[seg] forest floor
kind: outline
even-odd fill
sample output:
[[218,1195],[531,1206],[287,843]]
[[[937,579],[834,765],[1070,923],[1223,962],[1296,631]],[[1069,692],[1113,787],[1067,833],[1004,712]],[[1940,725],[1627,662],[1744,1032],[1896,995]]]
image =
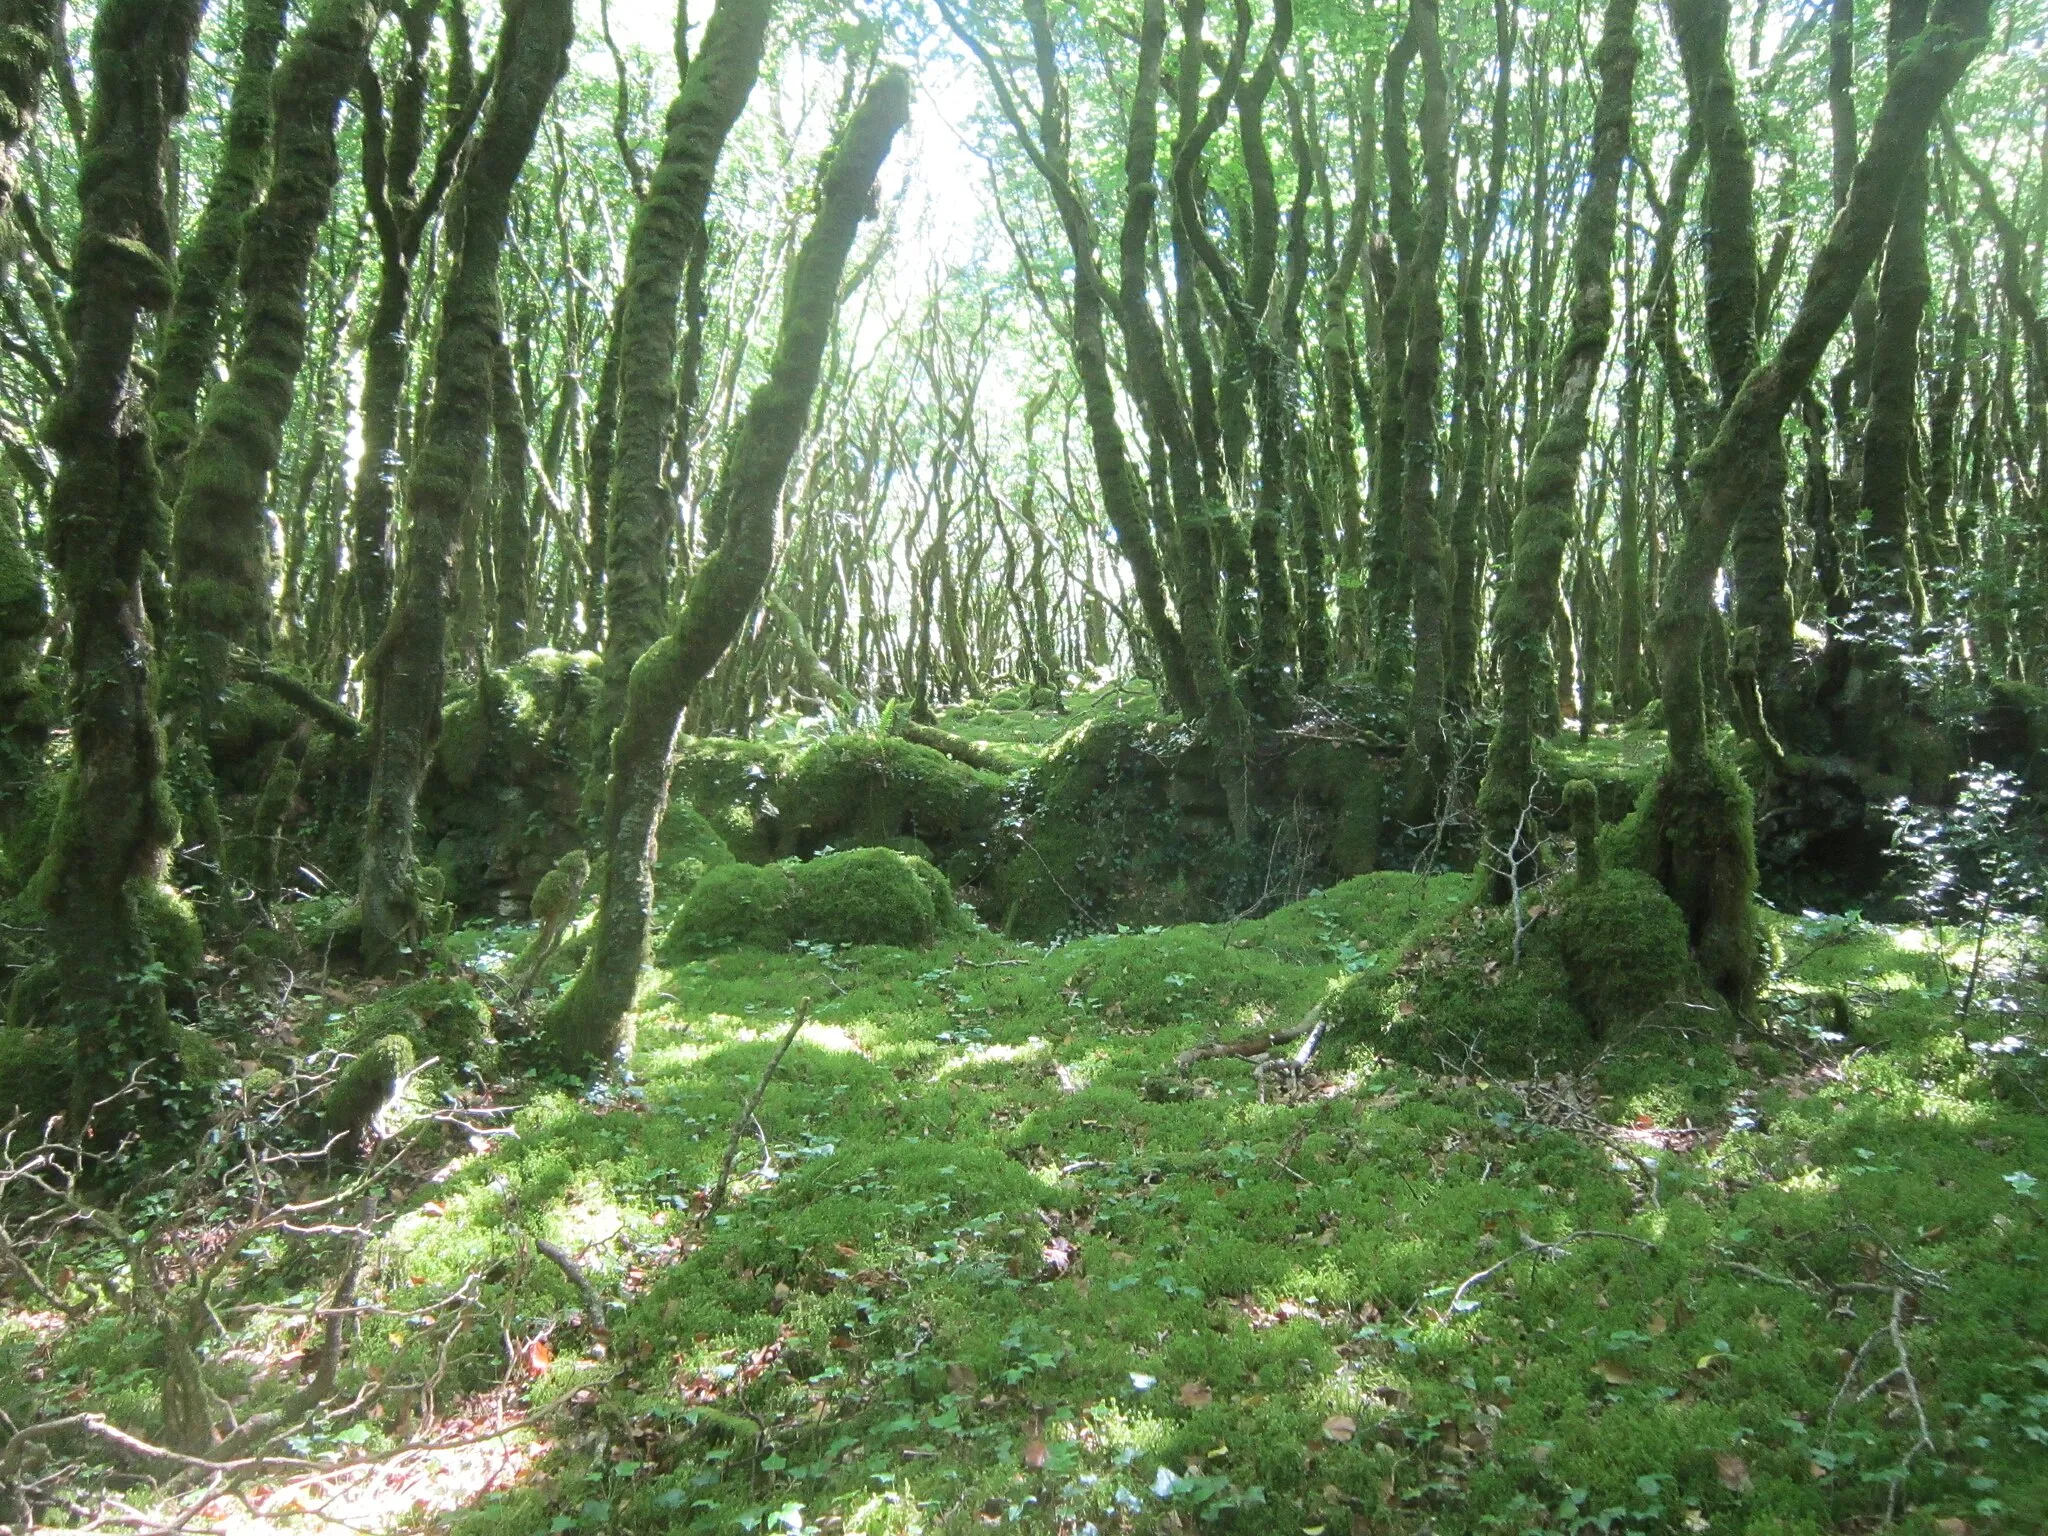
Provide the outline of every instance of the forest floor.
[[[595,1091],[522,1087],[511,1136],[473,1139],[420,1186],[371,1259],[350,1369],[365,1383],[427,1379],[434,1389],[292,1448],[314,1459],[437,1445],[363,1479],[277,1476],[185,1527],[242,1531],[446,1527],[468,1532],[954,1531],[1655,1532],[1925,1531],[1943,1536],[2048,1529],[2047,1078],[2004,984],[1957,1022],[1968,935],[1773,914],[1780,957],[1760,1027],[1640,1030],[1575,1076],[1499,1081],[1454,1063],[1427,1074],[1334,1040],[1300,1073],[1226,1056],[1177,1065],[1186,1049],[1295,1022],[1344,975],[1394,967],[1416,927],[1470,899],[1465,878],[1360,877],[1256,921],[1110,934],[1039,948],[976,931],[927,949],[728,950],[653,975],[629,1074]],[[0,1298],[0,1409],[25,1413],[47,1391],[147,1430],[148,1341],[116,1314],[76,1329],[22,1300]],[[302,1346],[317,1290],[280,1273],[274,1311],[238,1314],[223,1359],[263,1360]],[[462,947],[487,972],[517,932],[476,929]],[[806,1018],[751,1116],[742,1114],[801,1008]],[[534,1255],[535,1238],[563,1249],[595,1296]],[[706,1208],[738,1123],[738,1158],[728,1201]],[[337,995],[312,989],[298,1006],[339,1017]]]

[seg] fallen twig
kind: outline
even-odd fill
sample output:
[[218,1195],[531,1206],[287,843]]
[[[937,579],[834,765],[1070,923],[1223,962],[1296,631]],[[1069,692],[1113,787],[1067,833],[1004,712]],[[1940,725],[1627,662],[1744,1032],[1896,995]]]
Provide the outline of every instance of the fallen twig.
[[579,1294],[584,1308],[586,1329],[595,1335],[602,1336],[608,1332],[602,1302],[592,1281],[574,1258],[558,1245],[547,1239],[536,1237],[533,1242],[536,1250],[559,1268]]
[[1222,1057],[1251,1057],[1261,1055],[1277,1046],[1292,1043],[1319,1030],[1324,1011],[1325,1003],[1319,1001],[1301,1021],[1281,1029],[1254,1033],[1231,1040],[1193,1047],[1178,1054],[1175,1059],[1176,1069],[1184,1070],[1204,1060]]
[[726,1197],[741,1138],[749,1122],[753,1120],[771,1080],[801,1029],[807,1021],[811,1000],[807,996],[801,1000],[791,1023],[754,1092],[734,1124],[722,1162],[719,1175],[703,1213],[703,1219],[707,1220],[721,1208]]

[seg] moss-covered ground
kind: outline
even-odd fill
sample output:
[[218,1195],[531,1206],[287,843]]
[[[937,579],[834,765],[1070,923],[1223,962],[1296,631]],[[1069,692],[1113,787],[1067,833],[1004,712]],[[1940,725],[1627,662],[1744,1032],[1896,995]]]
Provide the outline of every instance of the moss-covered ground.
[[[652,971],[629,1075],[590,1091],[533,1083],[510,1136],[463,1145],[378,1251],[347,1380],[433,1383],[434,1405],[394,1395],[363,1426],[374,1448],[473,1397],[522,1408],[543,1454],[514,1485],[412,1518],[474,1533],[1049,1531],[1820,1533],[1896,1528],[1940,1536],[2048,1529],[2048,1120],[2032,983],[2015,974],[1956,1019],[1968,936],[1773,914],[1777,962],[1758,1022],[1680,1008],[1601,1040],[1575,1077],[1499,1081],[1469,1062],[1426,1073],[1334,1037],[1301,1076],[1227,1056],[1176,1063],[1191,1048],[1297,1022],[1336,984],[1398,973],[1418,929],[1438,931],[1470,896],[1464,877],[1374,873],[1249,922],[1110,933],[1046,949],[958,931],[925,948],[724,947]],[[115,1317],[70,1330],[28,1301],[0,1319],[0,1409],[21,1417],[50,1390],[148,1432],[150,1341]],[[595,1329],[566,1277],[532,1257],[537,1236],[577,1257],[608,1311]],[[520,948],[516,931],[473,929],[457,948],[488,971]],[[288,1347],[276,1322],[217,1351],[216,1368]],[[807,1018],[752,1116],[740,1116],[800,1008]],[[730,1198],[706,1209],[739,1123]],[[467,1331],[446,1326],[453,1294],[475,1298]],[[285,1269],[278,1296],[316,1294]]]

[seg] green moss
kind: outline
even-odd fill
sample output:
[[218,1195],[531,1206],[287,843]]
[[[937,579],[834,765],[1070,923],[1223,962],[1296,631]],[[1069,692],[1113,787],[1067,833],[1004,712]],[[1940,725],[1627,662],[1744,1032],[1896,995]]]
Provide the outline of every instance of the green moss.
[[951,883],[945,874],[925,857],[897,849],[913,874],[922,882],[931,901],[937,930],[942,932],[971,926],[971,914],[957,900]]
[[361,1135],[396,1094],[399,1083],[413,1068],[417,1059],[413,1045],[403,1034],[389,1034],[368,1042],[354,1060],[348,1063],[328,1091],[322,1113],[329,1135]]
[[767,863],[776,857],[774,823],[777,812],[776,796],[788,755],[785,751],[759,741],[716,737],[687,738],[678,745],[671,772],[671,803],[686,801],[708,822],[734,858],[753,863]]
[[791,914],[796,935],[810,940],[843,945],[887,944],[913,948],[929,942],[937,932],[939,921],[929,886],[914,866],[920,863],[885,848],[862,848],[826,855],[795,867],[795,898]]
[[1622,869],[1607,872],[1591,885],[1579,885],[1563,896],[1555,920],[1557,950],[1564,964],[1572,999],[1597,1034],[1637,1023],[1658,1008],[1679,999],[1698,987],[1698,975],[1691,958],[1684,916],[1655,880],[1638,871]]
[[834,843],[882,846],[899,837],[915,836],[940,849],[989,834],[999,816],[1005,779],[998,775],[969,768],[933,749],[890,736],[847,734],[827,738],[808,749],[791,764],[778,795],[782,851],[804,853]]
[[155,957],[171,974],[189,978],[197,972],[204,960],[204,935],[199,919],[191,903],[173,887],[160,882],[147,882],[137,889],[137,898],[141,921]]
[[695,878],[708,869],[733,862],[734,855],[723,836],[688,799],[672,796],[660,826],[656,878],[658,892],[664,898],[679,899],[684,893],[676,888],[680,873],[687,866],[695,866]]
[[774,949],[785,948],[793,934],[790,908],[794,894],[794,882],[787,866],[734,863],[708,870],[690,891],[662,940],[661,953],[669,957],[726,945],[741,944]]
[[1382,1056],[1432,1071],[1456,1073],[1487,1071],[1517,1075],[1573,1068],[1590,1055],[1592,1032],[1572,999],[1569,977],[1558,947],[1557,920],[1548,914],[1536,918],[1523,934],[1520,959],[1515,958],[1515,917],[1510,909],[1473,905],[1422,931],[1404,954],[1391,982],[1369,971],[1349,979],[1332,1003],[1332,1024],[1343,1033],[1360,1035]]
[[362,1053],[383,1036],[403,1035],[416,1047],[416,1059],[437,1058],[446,1069],[487,1076],[498,1064],[498,1045],[492,1033],[493,1019],[488,1005],[468,982],[436,978],[418,981],[387,991],[349,1017],[340,1040],[343,1049]]
[[73,1064],[72,1034],[62,1029],[0,1028],[0,1124],[19,1114],[36,1131],[51,1118],[68,1111]]

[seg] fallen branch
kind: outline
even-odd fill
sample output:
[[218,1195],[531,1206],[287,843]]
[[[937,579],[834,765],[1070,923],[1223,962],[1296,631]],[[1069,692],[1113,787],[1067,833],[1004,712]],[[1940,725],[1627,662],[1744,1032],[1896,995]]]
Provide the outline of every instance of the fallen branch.
[[268,689],[307,715],[317,724],[331,733],[350,738],[360,736],[362,724],[344,709],[302,682],[251,657],[242,657],[236,669],[243,680]]
[[[1861,1403],[1894,1382],[1900,1383],[1916,1417],[1917,1435],[1898,1464],[1897,1475],[1889,1479],[1885,1525],[1889,1525],[1896,1515],[1899,1491],[1911,1462],[1923,1451],[1935,1451],[1926,1411],[1903,1335],[1905,1312],[1913,1294],[1904,1288],[1890,1288],[1890,1307],[1886,1322],[1868,1336],[1855,1353],[1845,1371],[1843,1381],[1829,1409],[1825,1426],[1831,1433],[1837,1413],[1846,1402]],[[1890,1370],[1866,1383],[1851,1397],[1851,1391],[1873,1347],[1881,1338],[1890,1342],[1896,1362]],[[1857,1289],[1885,1289],[1859,1285]]]
[[723,1159],[719,1175],[703,1213],[703,1219],[708,1221],[722,1206],[725,1200],[742,1135],[755,1114],[775,1073],[807,1019],[811,1000],[807,996],[801,1000],[791,1023],[754,1092],[733,1127]]
[[1589,1229],[1570,1233],[1554,1242],[1539,1241],[1525,1232],[1519,1233],[1523,1248],[1467,1278],[1457,1287],[1443,1316],[1447,1317],[1461,1310],[1467,1292],[1483,1284],[1518,1260],[1534,1255],[1555,1259],[1569,1256],[1571,1244],[1587,1239],[1604,1239],[1631,1243],[1653,1252],[1659,1247],[1656,1243],[1631,1234]]
[[[1246,1058],[1262,1055],[1274,1048],[1320,1033],[1326,1000],[1317,1003],[1300,1022],[1282,1029],[1251,1034],[1234,1039],[1190,1048],[1175,1057],[1175,1068],[1184,1070],[1204,1060],[1226,1057]],[[1297,1058],[1299,1064],[1305,1064],[1307,1057],[1303,1054]]]
[[533,1242],[536,1250],[559,1268],[579,1294],[584,1308],[586,1329],[601,1338],[608,1333],[602,1302],[594,1285],[577,1261],[562,1248],[548,1239],[536,1237]]

